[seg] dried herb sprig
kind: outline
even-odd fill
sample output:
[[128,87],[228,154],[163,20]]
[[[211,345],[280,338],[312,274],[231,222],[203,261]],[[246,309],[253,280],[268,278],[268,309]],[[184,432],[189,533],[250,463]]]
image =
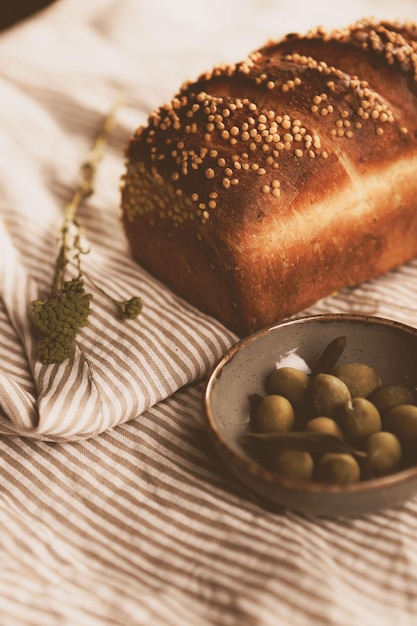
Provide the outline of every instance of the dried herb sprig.
[[[74,341],[79,330],[88,324],[88,319],[91,312],[90,302],[93,296],[85,291],[85,278],[115,304],[123,319],[135,319],[142,310],[142,299],[136,296],[126,301],[116,301],[103,289],[94,283],[83,271],[81,261],[82,255],[88,252],[82,248],[81,237],[82,230],[77,218],[78,211],[82,203],[93,194],[97,168],[103,156],[110,132],[114,125],[116,109],[114,108],[105,119],[102,127],[96,138],[89,156],[82,166],[82,178],[74,194],[64,208],[64,216],[60,231],[60,245],[55,264],[55,269],[50,293],[45,299],[31,301],[33,322],[42,335],[38,350],[39,359],[45,364],[58,363],[70,357],[72,353]],[[68,265],[74,265],[77,270],[77,277],[67,279]]]
[[128,300],[124,301],[117,300],[114,298],[93,280],[90,275],[84,272],[83,275],[85,280],[91,284],[114,304],[121,318],[125,320],[128,319],[135,319],[141,312],[143,307],[143,303],[141,298],[137,296],[132,297]]

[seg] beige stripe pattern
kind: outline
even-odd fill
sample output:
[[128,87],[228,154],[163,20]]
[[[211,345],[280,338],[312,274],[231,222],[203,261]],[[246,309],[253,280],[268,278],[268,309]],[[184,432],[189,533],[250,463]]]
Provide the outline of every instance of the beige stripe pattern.
[[[417,603],[413,585],[417,572],[417,563],[414,555],[417,507],[415,500],[402,509],[358,520],[316,520],[289,514],[270,513],[245,497],[243,489],[219,467],[198,421],[201,387],[195,386],[174,396],[141,417],[94,439],[70,444],[55,444],[6,438],[1,441],[1,464],[3,483],[0,513],[2,521],[13,525],[13,533],[3,533],[0,549],[9,556],[7,566],[0,571],[0,588],[7,600],[0,605],[0,624],[64,624],[66,614],[77,624],[289,624],[393,624],[413,624]],[[38,596],[43,602],[25,611],[21,598]],[[13,573],[23,573],[24,588],[16,581]]]
[[[0,37],[0,433],[0,626],[375,626],[417,626],[417,496],[399,508],[356,519],[321,519],[268,509],[229,473],[217,457],[204,428],[201,399],[205,378],[216,360],[237,338],[220,324],[183,302],[134,263],[128,253],[120,223],[119,190],[126,142],[134,127],[177,88],[180,81],[224,60],[235,61],[270,37],[332,21],[341,24],[381,9],[377,0],[341,4],[320,0],[300,8],[288,0],[209,2],[121,0],[58,0],[50,9]],[[30,321],[30,300],[44,295],[50,284],[62,209],[78,182],[79,168],[106,113],[123,92],[124,100],[98,174],[96,193],[81,208],[80,221],[88,254],[83,257],[85,271],[117,299],[141,294],[145,307],[138,321],[122,323],[115,318],[113,305],[92,287],[94,314],[79,336],[74,358],[60,366],[43,367],[36,359],[36,337]],[[415,261],[380,278],[322,300],[304,313],[351,312],[379,315],[417,326],[417,265]],[[414,0],[401,0],[389,9],[410,16],[415,12]]]

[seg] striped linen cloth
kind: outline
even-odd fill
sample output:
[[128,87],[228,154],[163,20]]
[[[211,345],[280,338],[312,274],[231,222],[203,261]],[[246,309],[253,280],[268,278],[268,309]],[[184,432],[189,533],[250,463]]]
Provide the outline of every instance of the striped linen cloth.
[[[299,11],[291,1],[180,2],[133,0],[60,0],[44,12],[0,36],[0,462],[0,626],[336,626],[417,626],[417,496],[399,508],[363,518],[327,520],[268,510],[229,474],[215,455],[203,426],[200,400],[206,374],[236,336],[174,295],[130,260],[120,224],[119,186],[124,167],[124,149],[131,133],[160,102],[169,98],[181,82],[218,62],[238,60],[273,36],[318,25],[343,25],[364,15],[417,18],[415,1],[400,1],[389,7],[383,2],[350,2],[346,7],[318,0]],[[45,367],[37,362],[29,302],[47,290],[52,278],[57,234],[64,206],[79,181],[79,169],[107,112],[122,95],[123,100],[98,176],[95,195],[82,207],[80,217],[89,254],[82,259],[85,270],[118,300],[141,294],[145,307],[138,321],[116,321],[111,304],[95,289],[90,324],[81,332],[73,359],[63,365]],[[400,269],[316,303],[307,313],[348,312],[376,314],[417,326],[417,261]]]

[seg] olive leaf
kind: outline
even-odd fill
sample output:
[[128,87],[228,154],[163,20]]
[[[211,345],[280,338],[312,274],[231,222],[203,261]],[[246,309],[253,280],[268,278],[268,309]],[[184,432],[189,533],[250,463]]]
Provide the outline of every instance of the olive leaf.
[[346,442],[331,434],[314,432],[303,431],[301,432],[277,433],[246,433],[240,440],[242,447],[255,451],[288,448],[300,450],[316,454],[323,454],[329,452],[347,453],[359,458],[366,458],[366,452],[355,449]]
[[313,375],[321,373],[329,373],[331,372],[345,349],[347,342],[347,336],[341,336],[335,338],[328,344],[319,357],[313,369]]

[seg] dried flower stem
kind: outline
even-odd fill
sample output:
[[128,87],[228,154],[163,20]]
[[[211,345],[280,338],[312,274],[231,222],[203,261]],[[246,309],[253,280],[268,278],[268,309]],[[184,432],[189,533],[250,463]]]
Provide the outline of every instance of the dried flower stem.
[[68,256],[72,249],[75,251],[79,275],[81,275],[80,258],[81,251],[80,242],[80,227],[77,221],[77,212],[83,201],[93,194],[97,168],[103,157],[110,133],[114,125],[117,108],[115,105],[106,117],[102,127],[97,135],[88,159],[83,163],[81,168],[82,174],[82,179],[74,194],[64,207],[64,217],[61,229],[61,245],[57,257],[55,267],[55,271],[51,291],[53,295],[60,292],[65,279],[65,273],[69,260]]
[[[81,256],[87,252],[82,249],[81,238],[81,228],[77,220],[77,213],[82,202],[93,194],[97,168],[103,156],[110,132],[114,125],[116,110],[115,106],[106,118],[102,127],[97,136],[88,159],[82,166],[82,179],[70,201],[64,206],[64,216],[60,231],[61,235],[61,244],[56,258],[54,275],[50,294],[45,300],[34,300],[31,304],[34,323],[43,336],[39,346],[39,358],[44,364],[58,363],[70,357],[72,353],[73,342],[79,329],[87,325],[91,311],[90,302],[93,294],[85,293],[84,277],[88,279],[98,290],[110,298],[116,305],[123,319],[135,319],[142,310],[142,299],[135,296],[126,301],[116,301],[100,287],[96,285],[83,273],[81,265]],[[66,281],[66,272],[68,264],[76,265],[78,277]]]

